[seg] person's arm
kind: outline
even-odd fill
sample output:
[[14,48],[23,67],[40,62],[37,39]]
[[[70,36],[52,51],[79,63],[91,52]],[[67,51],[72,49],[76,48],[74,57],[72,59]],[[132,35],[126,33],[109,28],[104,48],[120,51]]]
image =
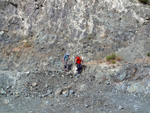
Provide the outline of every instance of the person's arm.
[[81,60],[82,65],[83,64],[83,60]]
[[64,62],[64,55],[63,57],[63,64]]
[[76,57],[74,60],[76,64]]

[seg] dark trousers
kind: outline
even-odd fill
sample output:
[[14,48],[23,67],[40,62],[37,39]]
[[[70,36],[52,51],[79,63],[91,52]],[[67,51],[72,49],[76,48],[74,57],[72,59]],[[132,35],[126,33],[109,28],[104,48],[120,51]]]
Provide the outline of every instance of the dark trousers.
[[77,72],[79,75],[82,71],[82,65],[81,64],[77,64]]
[[64,64],[64,69],[68,69],[68,61],[65,61]]

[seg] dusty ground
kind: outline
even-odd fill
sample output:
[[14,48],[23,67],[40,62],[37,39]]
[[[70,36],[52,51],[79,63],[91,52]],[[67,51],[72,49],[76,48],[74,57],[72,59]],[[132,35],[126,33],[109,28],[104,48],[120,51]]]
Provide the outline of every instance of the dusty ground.
[[14,91],[6,92],[8,94],[1,95],[0,102],[0,113],[143,113],[150,113],[150,100],[149,96],[145,96],[137,94],[130,94],[130,93],[117,90],[115,88],[112,84],[101,82],[96,81],[94,75],[83,75],[83,74],[78,77],[73,74],[70,72],[61,72],[63,73],[55,72],[48,72],[47,74],[45,73],[34,73],[28,74],[28,79],[23,79],[23,77],[17,80],[21,80],[20,81],[19,87],[22,87],[22,91],[16,90],[19,92],[12,92]]

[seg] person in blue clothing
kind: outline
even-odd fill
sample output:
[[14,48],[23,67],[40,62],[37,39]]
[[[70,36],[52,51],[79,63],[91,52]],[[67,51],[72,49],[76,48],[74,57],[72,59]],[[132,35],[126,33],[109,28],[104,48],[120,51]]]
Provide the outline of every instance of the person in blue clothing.
[[69,56],[69,52],[67,52],[63,57],[64,70],[67,71],[68,71],[69,65],[68,67]]

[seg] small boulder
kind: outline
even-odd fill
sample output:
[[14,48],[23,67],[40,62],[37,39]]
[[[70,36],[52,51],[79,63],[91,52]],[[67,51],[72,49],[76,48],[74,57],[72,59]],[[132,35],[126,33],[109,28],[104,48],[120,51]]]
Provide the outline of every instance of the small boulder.
[[4,31],[0,31],[0,36],[4,34]]
[[0,93],[2,95],[6,95],[6,90],[5,92],[3,88],[1,88]]
[[71,90],[69,91],[71,95],[74,94],[74,90]]
[[67,91],[63,91],[62,94],[66,97],[70,96],[69,95],[69,90],[65,90]]
[[118,108],[120,110],[124,109],[123,106],[119,105]]
[[88,108],[90,107],[90,105],[86,103],[85,102],[85,107]]
[[62,92],[62,90],[63,89],[59,88],[55,91],[55,97],[59,96]]
[[37,86],[37,84],[38,83],[34,82],[32,84],[33,87]]

